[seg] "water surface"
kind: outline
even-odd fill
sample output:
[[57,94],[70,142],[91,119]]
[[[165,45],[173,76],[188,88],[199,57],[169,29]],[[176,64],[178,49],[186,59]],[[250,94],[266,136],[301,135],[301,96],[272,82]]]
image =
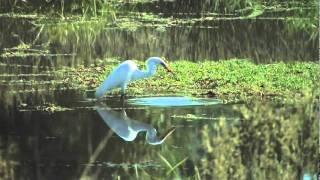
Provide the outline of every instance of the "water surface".
[[130,104],[137,105],[151,106],[162,107],[169,107],[167,108],[178,106],[178,107],[183,106],[206,106],[211,105],[220,104],[224,103],[221,100],[217,99],[200,98],[186,97],[176,97],[172,96],[174,97],[153,97],[137,98],[129,99],[128,101]]
[[[199,176],[205,179],[226,179],[243,177],[245,179],[300,179],[316,173],[318,156],[317,137],[318,139],[316,101],[306,101],[291,105],[278,104],[258,100],[245,104],[223,104],[220,100],[185,97],[140,97],[130,98],[123,102],[117,97],[108,97],[104,102],[106,107],[101,107],[100,115],[95,100],[87,98],[87,93],[77,88],[70,88],[58,77],[53,73],[66,67],[87,66],[106,57],[117,57],[143,60],[150,56],[164,56],[174,60],[184,59],[195,61],[241,58],[248,58],[258,63],[290,62],[299,61],[316,61],[318,57],[318,35],[302,29],[296,28],[292,22],[280,18],[248,19],[233,19],[205,20],[183,25],[159,27],[141,25],[135,31],[112,26],[105,22],[88,21],[88,22],[41,21],[31,18],[16,18],[1,16],[0,21],[0,122],[0,175],[5,179],[86,179],[116,179],[120,178],[131,179],[195,178]],[[157,146],[152,146],[146,138],[148,130],[156,130],[158,138],[173,126],[177,129]],[[118,117],[122,128],[133,129],[143,127],[133,138],[117,131],[112,117]],[[15,48],[28,46],[17,54]]]

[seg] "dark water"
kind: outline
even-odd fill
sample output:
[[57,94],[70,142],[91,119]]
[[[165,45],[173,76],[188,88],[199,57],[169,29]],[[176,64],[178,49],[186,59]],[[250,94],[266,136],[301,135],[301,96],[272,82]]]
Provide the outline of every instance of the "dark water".
[[133,31],[110,26],[105,23],[87,22],[78,23],[68,22],[46,22],[25,18],[0,17],[0,54],[8,53],[8,49],[23,44],[30,44],[29,49],[39,50],[47,53],[33,54],[26,54],[34,51],[25,50],[23,56],[11,54],[0,57],[0,176],[4,179],[168,179],[176,178],[229,179],[241,177],[247,179],[298,179],[306,175],[314,175],[317,171],[317,159],[319,151],[317,144],[318,133],[317,126],[318,111],[314,100],[307,100],[298,104],[287,105],[256,101],[249,104],[213,104],[205,106],[184,106],[166,107],[133,105],[129,100],[122,103],[118,97],[108,97],[102,110],[117,117],[121,117],[124,122],[156,129],[158,138],[173,126],[177,128],[161,145],[150,145],[146,139],[146,132],[139,133],[134,141],[126,141],[116,133],[98,111],[96,102],[85,92],[75,89],[67,88],[63,82],[52,73],[67,66],[88,65],[100,59],[111,57],[145,59],[150,56],[165,56],[173,60],[185,59],[196,61],[238,58],[249,58],[258,63],[265,63],[303,61],[316,61],[318,57],[318,34],[297,28],[291,22],[281,19],[267,19],[245,20],[238,19],[220,20],[206,20],[188,25],[168,26],[165,30],[156,27],[142,26]]
[[[138,171],[144,170],[148,172],[164,170],[163,163],[157,154],[163,154],[172,151],[182,157],[189,157],[189,150],[184,148],[190,145],[190,140],[201,144],[201,141],[197,140],[201,133],[201,128],[207,123],[214,120],[201,120],[194,122],[186,121],[182,119],[170,117],[176,115],[194,114],[210,118],[225,115],[231,118],[238,116],[230,109],[231,105],[221,105],[205,107],[145,108],[131,109],[136,107],[125,103],[125,109],[127,116],[140,122],[154,126],[161,134],[169,127],[175,126],[177,128],[173,135],[169,136],[163,145],[159,146],[154,146],[147,144],[144,137],[146,133],[140,133],[135,141],[131,142],[126,142],[114,133],[98,114],[94,108],[94,103],[75,101],[78,103],[70,107],[74,110],[53,113],[36,111],[20,108],[5,113],[2,120],[1,133],[1,152],[2,156],[5,160],[2,165],[4,169],[10,171],[14,170],[14,177],[18,179],[25,177],[32,177],[32,179],[53,179],[57,178],[70,179],[77,179],[82,176],[102,178],[108,179],[112,177],[115,178],[117,174],[122,177],[136,177],[129,172],[134,171],[134,165],[138,165]],[[109,107],[119,107],[120,102],[118,98],[112,98],[105,103],[113,105]],[[197,145],[193,147],[195,152],[202,149],[200,144]],[[117,115],[121,113],[120,109],[110,110]],[[88,174],[83,174],[85,168],[88,168]],[[159,172],[155,172],[156,175],[163,175]],[[124,169],[128,168],[128,172]]]
[[[310,105],[306,104],[284,107],[267,103],[261,103],[257,102],[251,105],[232,105],[218,104],[203,106],[177,106],[173,107],[145,106],[132,105],[131,99],[122,103],[118,97],[108,98],[100,106],[90,98],[86,100],[78,96],[69,96],[65,94],[52,100],[58,106],[65,107],[62,111],[51,111],[45,103],[38,103],[44,107],[37,107],[36,100],[32,101],[34,105],[15,104],[9,107],[1,106],[0,146],[1,164],[1,174],[9,179],[87,179],[113,179],[121,177],[127,179],[148,179],[152,177],[163,178],[211,177],[226,177],[218,173],[226,171],[232,167],[244,168],[249,171],[243,174],[239,171],[237,176],[246,177],[271,177],[280,179],[284,176],[289,177],[301,177],[305,174],[313,175],[316,171],[317,155],[317,147],[316,140],[317,136],[316,115],[309,110]],[[146,131],[141,131],[136,138],[125,140],[126,135],[116,130],[112,121],[125,121],[126,126],[134,129],[144,127],[153,128],[158,131],[157,138],[162,135],[169,129],[175,126],[175,130],[161,145],[151,145],[146,138]],[[183,160],[182,164],[172,171],[168,168],[167,161],[172,167]],[[260,169],[261,166],[274,166],[278,167],[271,170]],[[284,174],[280,174],[287,166],[291,167]],[[36,97],[35,93],[28,97]],[[112,119],[115,115],[119,119]],[[299,137],[299,142],[294,141]],[[47,102],[51,99],[46,97]],[[221,161],[220,157],[226,158]],[[213,173],[216,168],[217,174]],[[238,150],[240,154],[235,154]]]

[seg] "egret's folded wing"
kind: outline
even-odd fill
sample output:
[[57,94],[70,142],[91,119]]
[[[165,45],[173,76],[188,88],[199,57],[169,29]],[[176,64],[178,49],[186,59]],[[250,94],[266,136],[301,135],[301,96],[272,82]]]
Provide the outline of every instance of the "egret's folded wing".
[[102,97],[107,91],[120,87],[126,80],[127,78],[128,67],[122,64],[116,68],[102,83],[97,89],[95,95],[98,98]]

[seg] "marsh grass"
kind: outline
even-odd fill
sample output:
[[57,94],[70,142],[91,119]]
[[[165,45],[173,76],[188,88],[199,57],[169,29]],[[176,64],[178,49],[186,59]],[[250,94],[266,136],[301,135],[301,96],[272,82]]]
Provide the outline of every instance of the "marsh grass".
[[[207,153],[217,155],[210,159],[204,160],[199,170],[204,170],[202,176],[212,176],[218,179],[279,179],[294,179],[303,176],[303,172],[310,172],[314,175],[317,171],[316,167],[318,154],[317,141],[319,134],[317,127],[317,107],[318,101],[314,94],[310,94],[307,98],[294,105],[286,106],[281,106],[265,102],[257,102],[238,108],[238,111],[243,115],[243,120],[239,121],[236,126],[230,126],[224,120],[218,121],[218,125],[210,124],[202,131],[204,141],[203,145]],[[209,132],[211,128],[215,129],[216,134],[213,139]],[[216,172],[213,174],[206,174],[206,172]]]
[[[170,64],[174,70],[174,74],[168,74],[160,67],[159,72],[154,77],[147,79],[134,82],[129,85],[128,93],[134,95],[166,93],[171,94],[180,94],[201,96],[202,95],[215,96],[224,99],[243,100],[247,100],[247,97],[274,98],[279,98],[291,100],[303,98],[305,94],[311,93],[318,85],[319,79],[318,64],[310,62],[281,63],[269,64],[254,64],[248,60],[244,59],[231,59],[233,60],[215,61],[207,61],[196,63],[185,61],[177,61]],[[87,68],[81,67],[74,69],[73,68],[66,70],[71,77],[66,80],[72,85],[81,86],[86,89],[95,89],[106,77],[110,73],[117,63],[118,59],[111,64],[107,64],[107,60],[102,64],[97,64]],[[145,68],[142,62],[138,62],[141,69]],[[116,89],[112,94],[117,93]]]
[[[21,3],[17,1],[11,2],[2,2],[6,10],[0,16],[19,17],[30,17],[34,19],[40,18],[48,20],[53,17],[58,17],[63,22],[71,17],[78,16],[82,20],[94,18],[104,21],[107,16],[111,23],[118,20],[117,26],[123,29],[127,29],[130,31],[136,30],[136,27],[140,27],[147,24],[151,27],[154,22],[158,27],[171,26],[177,24],[181,25],[186,24],[191,25],[208,18],[219,19],[230,19],[229,15],[231,14],[232,18],[245,19],[253,19],[261,17],[282,17],[308,18],[308,20],[302,20],[292,24],[297,28],[309,30],[311,28],[312,32],[316,31],[317,23],[317,15],[318,9],[316,0],[308,1],[303,0],[281,1],[247,0],[231,0],[223,1],[221,0],[191,1],[184,6],[200,3],[199,9],[191,11],[190,15],[186,14],[185,18],[173,18],[170,16],[163,16],[164,12],[169,13],[165,3],[154,1],[154,5],[161,9],[161,15],[148,9],[150,1],[118,1],[110,0],[106,1],[102,0],[82,0],[80,3],[74,0],[70,1],[53,1],[47,3],[37,0],[29,2]],[[179,0],[177,0],[170,3],[183,6]],[[192,13],[199,14],[203,14],[197,18],[191,16]],[[136,7],[145,7],[143,11],[138,11]],[[174,14],[176,12],[169,12]]]
[[62,18],[71,14],[80,14],[86,16],[96,16],[101,15],[100,10],[105,12],[113,10],[114,7],[112,2],[108,1],[100,0],[86,0],[78,1],[74,0],[68,1],[61,0],[53,1],[42,1],[38,0],[24,1],[18,1],[4,0],[0,2],[0,10],[5,12],[24,13],[30,13],[34,12],[47,14],[59,16]]
[[165,164],[166,168],[166,176],[171,178],[174,177],[178,179],[181,178],[180,170],[179,167],[180,167],[185,163],[188,158],[189,157],[186,157],[180,160],[177,158],[171,155],[165,157],[159,153],[158,155],[162,162]]

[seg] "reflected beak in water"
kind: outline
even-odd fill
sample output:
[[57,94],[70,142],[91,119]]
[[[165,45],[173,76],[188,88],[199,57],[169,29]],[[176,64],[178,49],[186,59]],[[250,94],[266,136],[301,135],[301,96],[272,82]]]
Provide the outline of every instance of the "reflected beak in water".
[[174,127],[170,128],[165,134],[164,132],[164,135],[160,137],[160,140],[163,141],[175,131],[176,127]]

